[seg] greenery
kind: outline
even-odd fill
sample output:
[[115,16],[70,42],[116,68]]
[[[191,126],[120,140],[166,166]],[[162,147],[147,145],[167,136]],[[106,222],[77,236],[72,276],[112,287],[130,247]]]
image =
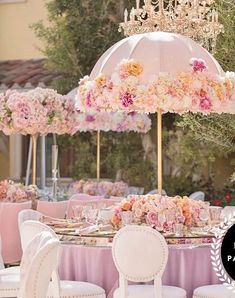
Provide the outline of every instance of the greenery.
[[[194,134],[195,139],[202,141],[209,147],[212,147],[220,153],[224,153],[227,157],[229,153],[235,152],[235,115],[230,115],[226,114],[218,115],[214,114],[209,116],[187,114],[183,116],[182,120],[178,124],[185,129],[190,129]],[[215,57],[225,71],[235,71],[235,2],[232,0],[216,0],[215,3],[216,8],[219,13],[220,22],[224,25],[224,33],[219,36],[216,49]]]
[[[123,19],[124,8],[130,8],[135,5],[135,0],[101,0],[97,1],[91,0],[50,0],[47,4],[49,20],[49,27],[40,22],[32,26],[39,38],[44,41],[45,46],[42,50],[47,58],[47,67],[63,73],[63,78],[54,83],[54,87],[60,92],[65,94],[77,86],[79,79],[90,72],[98,59],[106,49],[123,37],[117,30],[119,24]],[[234,116],[224,115],[212,115],[208,117],[197,115],[187,114],[182,118],[171,115],[164,115],[164,127],[167,128],[164,133],[164,147],[166,175],[164,179],[164,187],[168,194],[188,194],[195,190],[202,189],[206,191],[213,185],[214,163],[217,157],[234,151]],[[101,177],[115,179],[121,177],[132,185],[140,186],[144,185],[146,191],[156,187],[156,164],[153,153],[149,154],[142,148],[143,138],[137,134],[127,134],[103,133],[102,137],[101,162]],[[72,147],[75,153],[75,163],[72,168],[72,175],[76,178],[95,177],[96,169],[96,134],[78,134],[71,138],[63,136],[59,138],[59,144],[64,148]],[[235,70],[235,37],[234,33],[235,23],[235,5],[233,0],[216,0],[216,7],[220,14],[220,19],[225,28],[225,33],[219,37],[216,52],[216,57],[225,70]],[[153,126],[151,138],[154,145],[155,128]],[[156,151],[153,145],[151,151]],[[156,116],[151,116],[154,120]]]

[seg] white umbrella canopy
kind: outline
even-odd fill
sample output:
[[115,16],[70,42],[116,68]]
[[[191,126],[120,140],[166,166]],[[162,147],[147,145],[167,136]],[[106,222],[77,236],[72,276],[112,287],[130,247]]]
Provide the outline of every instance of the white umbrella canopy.
[[158,131],[158,192],[162,194],[162,113],[172,112],[181,114],[187,112],[201,112],[206,114],[214,112],[219,113],[226,112],[235,114],[235,73],[225,73],[214,57],[206,50],[189,38],[174,33],[156,32],[151,32],[128,37],[116,43],[103,54],[94,67],[89,77],[85,77],[79,84],[79,97],[83,110],[92,109],[97,109],[109,111],[132,111],[150,113],[158,113],[157,127]]
[[192,57],[196,57],[205,60],[208,67],[208,71],[215,74],[222,75],[223,71],[221,67],[214,57],[205,49],[189,38],[178,34],[162,32],[152,32],[148,33],[140,34],[128,37],[118,42],[110,48],[103,54],[94,67],[90,75],[91,80],[96,78],[101,73],[108,75],[112,75],[112,74],[119,63],[124,59],[134,59],[142,63],[144,70],[144,81],[148,82],[151,77],[159,73],[164,72],[175,74],[178,72],[190,71],[190,67],[189,62]]

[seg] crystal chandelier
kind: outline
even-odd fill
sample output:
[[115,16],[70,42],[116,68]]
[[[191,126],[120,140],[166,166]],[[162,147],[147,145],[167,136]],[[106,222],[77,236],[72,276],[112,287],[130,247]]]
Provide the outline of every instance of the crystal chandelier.
[[191,38],[210,51],[214,52],[216,44],[217,37],[223,30],[223,25],[218,22],[218,14],[212,6],[215,0],[158,0],[154,1],[150,0],[144,0],[144,5],[140,9],[140,0],[136,0],[136,8],[132,8],[128,16],[127,8],[124,13],[124,22],[120,23],[119,32],[123,30],[125,36],[130,36],[135,34],[158,31],[171,32],[178,33]]

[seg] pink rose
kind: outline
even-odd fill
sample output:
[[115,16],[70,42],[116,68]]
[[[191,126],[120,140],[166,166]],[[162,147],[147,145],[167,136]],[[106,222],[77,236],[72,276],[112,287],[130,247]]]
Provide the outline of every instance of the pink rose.
[[126,93],[122,93],[120,96],[120,99],[122,103],[122,105],[126,108],[133,104],[135,97],[135,95],[130,93],[131,92],[124,92]]
[[210,110],[212,106],[212,104],[210,98],[207,96],[205,96],[201,98],[200,102],[200,106],[202,110]]
[[191,65],[194,72],[198,72],[199,71],[201,72],[208,68],[205,61],[202,59],[200,59],[192,58],[190,62],[190,66]]
[[150,213],[149,211],[146,217],[146,220],[149,225],[156,226],[158,221],[158,217],[157,213],[153,212],[150,211]]

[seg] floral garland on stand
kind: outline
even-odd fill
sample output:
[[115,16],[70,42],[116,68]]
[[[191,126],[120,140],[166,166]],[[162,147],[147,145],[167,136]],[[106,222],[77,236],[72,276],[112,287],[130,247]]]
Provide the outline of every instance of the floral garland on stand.
[[68,97],[58,94],[55,90],[51,89],[38,88],[25,92],[20,92],[8,90],[5,94],[0,94],[0,130],[2,130],[4,134],[8,135],[15,134],[32,135],[33,158],[32,179],[32,183],[36,186],[36,166],[37,140],[39,135],[46,135],[50,133],[59,134],[63,134],[67,133],[73,135],[76,131],[76,115],[75,102]]

